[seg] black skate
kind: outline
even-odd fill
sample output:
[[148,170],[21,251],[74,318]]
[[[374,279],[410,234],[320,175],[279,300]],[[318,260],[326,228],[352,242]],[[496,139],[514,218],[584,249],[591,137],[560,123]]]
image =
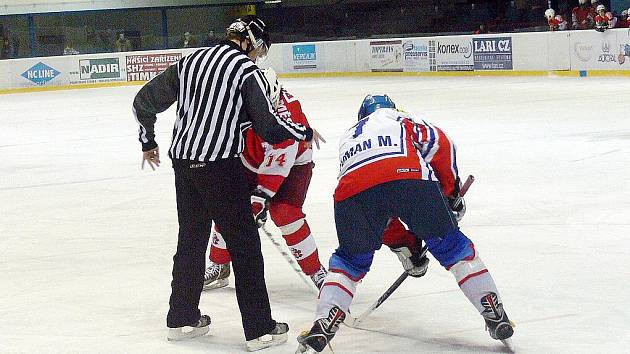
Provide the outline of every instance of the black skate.
[[267,334],[257,338],[250,340],[246,342],[246,349],[250,352],[259,350],[267,348],[285,343],[288,339],[288,335],[289,327],[286,323],[277,322],[273,330]]
[[327,346],[334,336],[340,325],[344,320],[346,315],[339,307],[335,306],[330,311],[328,317],[317,320],[309,331],[302,332],[297,338],[299,345],[296,353],[307,353],[313,351],[320,352]]
[[174,328],[170,328],[167,337],[167,341],[177,341],[195,338],[207,334],[209,331],[209,325],[211,324],[211,320],[210,316],[206,315],[202,315],[197,323],[186,326]]
[[221,288],[226,286],[229,284],[230,268],[230,263],[222,264],[218,264],[211,261],[209,267],[205,270],[204,279],[204,283],[203,290],[209,290]]
[[490,293],[481,299],[481,303],[484,308],[482,315],[486,323],[486,328],[493,339],[499,340],[510,349],[513,349],[510,339],[514,332],[514,324],[509,319],[503,308],[503,304],[498,301],[498,296],[494,293]]
[[313,282],[317,288],[317,289],[321,289],[321,287],[327,274],[327,270],[323,267],[325,266],[320,266],[320,269],[314,273],[310,275],[310,277]]

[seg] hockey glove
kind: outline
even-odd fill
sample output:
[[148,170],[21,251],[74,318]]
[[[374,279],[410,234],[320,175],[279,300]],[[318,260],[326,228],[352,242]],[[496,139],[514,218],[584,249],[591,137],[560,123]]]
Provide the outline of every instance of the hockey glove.
[[264,192],[258,188],[253,191],[251,198],[251,202],[253,217],[256,222],[258,227],[262,227],[267,220],[267,214],[271,198]]
[[449,197],[448,200],[451,210],[455,217],[458,222],[462,219],[466,212],[466,207],[465,202],[463,197],[458,196],[456,197]]
[[449,206],[454,216],[458,222],[462,219],[466,211],[466,207],[464,199],[460,194],[461,186],[462,188],[461,181],[457,176],[455,183],[455,187],[452,196],[448,197]]
[[400,247],[391,249],[397,256],[402,264],[404,269],[410,276],[415,277],[421,277],[425,275],[427,271],[428,267],[429,260],[426,256],[427,247],[425,247],[418,251],[412,253],[410,249],[405,246]]

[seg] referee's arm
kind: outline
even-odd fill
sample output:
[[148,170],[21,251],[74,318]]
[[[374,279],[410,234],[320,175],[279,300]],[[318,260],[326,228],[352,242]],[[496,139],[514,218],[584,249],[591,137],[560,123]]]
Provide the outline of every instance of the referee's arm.
[[166,110],[177,100],[179,88],[179,81],[177,65],[172,65],[167,69],[155,77],[141,88],[135,97],[133,104],[133,110],[137,121],[140,125],[140,135],[139,139],[142,144],[142,151],[148,151],[153,149],[158,146],[155,140],[154,125],[156,121],[156,114],[160,113]]
[[255,72],[244,80],[242,88],[243,103],[247,113],[251,120],[254,131],[267,142],[273,144],[279,143],[288,139],[293,139],[303,141],[311,141],[313,138],[313,132],[312,128],[285,120],[277,116],[269,99],[265,93],[265,89],[262,82],[262,74]]

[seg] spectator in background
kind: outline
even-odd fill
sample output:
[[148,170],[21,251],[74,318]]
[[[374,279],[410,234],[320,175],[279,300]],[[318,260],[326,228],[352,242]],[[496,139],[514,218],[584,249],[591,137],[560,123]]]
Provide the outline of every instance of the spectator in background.
[[120,52],[124,52],[131,51],[132,49],[130,40],[126,38],[124,33],[120,33],[118,38],[115,42],[115,46],[117,51]]
[[205,39],[203,40],[202,45],[204,47],[209,47],[213,46],[219,42],[219,39],[215,36],[214,31],[210,30],[207,35]]
[[70,43],[69,42],[65,48],[64,47],[63,55],[75,55],[80,54],[80,52],[74,48],[74,46]]
[[600,3],[598,0],[590,0],[591,3],[590,8],[590,13],[592,18],[593,18],[594,20],[597,15],[597,8]]
[[11,58],[12,50],[10,41],[8,37],[6,36],[0,36],[0,59],[7,59]]
[[474,31],[474,34],[487,34],[488,32],[485,26],[485,24],[481,23],[478,28]]
[[614,28],[616,24],[616,17],[614,17],[612,13],[607,11],[606,7],[601,4],[597,6],[597,15],[595,18],[595,29],[600,32],[604,32],[608,29]]
[[627,17],[628,19],[627,13],[628,15],[628,10],[623,10],[620,15],[615,16],[617,20],[616,24],[616,28],[627,28],[628,26]]
[[573,8],[572,13],[572,21],[573,29],[590,29],[594,28],[594,18],[592,17],[590,8],[588,4],[588,0],[579,0],[579,6]]
[[566,30],[567,28],[567,23],[561,15],[556,15],[555,10],[550,8],[545,11],[545,16],[548,22],[550,32],[551,31]]
[[196,40],[194,36],[192,36],[190,32],[186,32],[184,35],[182,42],[183,43],[179,46],[182,48],[193,48],[198,46],[197,40]]

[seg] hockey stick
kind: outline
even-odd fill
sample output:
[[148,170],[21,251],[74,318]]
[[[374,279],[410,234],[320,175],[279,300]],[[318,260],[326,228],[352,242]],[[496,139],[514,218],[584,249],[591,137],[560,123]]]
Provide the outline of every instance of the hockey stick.
[[[408,273],[405,270],[388,289],[366,310],[357,317],[353,317],[349,315],[346,317],[349,323],[343,322],[350,327],[355,328],[388,298],[403,282],[408,277]],[[475,179],[473,175],[469,175],[467,179],[460,189],[459,196],[463,197],[466,193],[474,181]]]
[[403,282],[409,275],[406,271],[401,274],[391,286],[379,297],[375,303],[374,303],[366,310],[356,318],[351,318],[351,323],[345,323],[350,327],[355,328],[390,296]]
[[262,231],[272,243],[279,252],[292,268],[308,286],[311,291],[316,294],[319,294],[319,290],[308,276],[304,274],[302,270],[294,259],[292,255],[288,252],[285,246],[278,241],[275,237],[272,232],[267,229],[267,222],[260,228]]
[[466,180],[464,184],[462,186],[459,193],[459,196],[462,197],[465,195],[472,184],[475,180],[474,176],[473,175],[469,175]]

